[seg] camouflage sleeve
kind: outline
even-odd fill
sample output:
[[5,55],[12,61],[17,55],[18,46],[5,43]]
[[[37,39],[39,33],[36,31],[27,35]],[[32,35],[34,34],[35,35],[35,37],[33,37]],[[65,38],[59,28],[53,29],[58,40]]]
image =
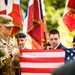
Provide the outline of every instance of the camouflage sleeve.
[[5,54],[3,50],[1,48],[0,50],[0,57],[3,57]]
[[11,60],[11,56],[9,55],[7,56],[0,57],[0,69],[7,65],[7,63],[8,65]]

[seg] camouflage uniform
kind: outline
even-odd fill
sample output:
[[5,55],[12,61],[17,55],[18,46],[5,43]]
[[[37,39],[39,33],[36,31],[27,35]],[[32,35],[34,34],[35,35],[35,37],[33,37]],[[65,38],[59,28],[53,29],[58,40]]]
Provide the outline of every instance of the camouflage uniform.
[[[14,47],[17,47],[15,45],[9,43],[11,43],[11,39],[9,39],[6,41],[0,36],[0,75],[15,75],[15,72],[14,71],[16,67],[14,66],[17,65],[18,66],[17,68],[20,68],[19,61],[18,61],[15,58],[11,56],[10,52],[13,51],[9,49],[10,46],[12,46],[12,50]],[[13,62],[16,62],[15,65],[13,64]],[[17,64],[18,64],[18,65]],[[17,74],[18,75],[18,74]]]

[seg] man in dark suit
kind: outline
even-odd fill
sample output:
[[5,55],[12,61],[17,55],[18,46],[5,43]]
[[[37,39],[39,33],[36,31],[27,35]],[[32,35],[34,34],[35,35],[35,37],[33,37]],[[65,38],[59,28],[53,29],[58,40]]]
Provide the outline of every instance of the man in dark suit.
[[63,66],[53,72],[52,75],[75,75],[75,60],[69,63],[67,63]]
[[52,29],[49,33],[49,38],[51,47],[50,45],[50,49],[65,49],[66,47],[61,44],[60,41],[60,35],[58,30],[54,29]]

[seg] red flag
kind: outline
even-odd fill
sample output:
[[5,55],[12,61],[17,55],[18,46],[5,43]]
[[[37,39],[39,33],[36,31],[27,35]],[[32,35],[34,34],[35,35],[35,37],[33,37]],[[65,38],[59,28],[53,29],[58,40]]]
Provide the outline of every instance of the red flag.
[[4,0],[0,0],[0,14],[6,14],[6,8],[5,1]]
[[70,31],[73,31],[75,28],[75,16],[74,18],[75,14],[75,10],[74,12],[75,8],[75,1],[73,0],[67,0],[65,10],[64,14],[65,13],[63,17],[63,20],[65,24],[66,24]]
[[[23,26],[22,23],[22,19],[20,11],[20,0],[12,0],[14,1],[10,0],[8,2],[7,10],[7,14],[11,16],[13,18],[13,22],[15,26],[15,27],[12,28],[11,36],[17,33],[21,30]],[[10,7],[10,8],[9,9],[9,7]]]
[[57,50],[40,50],[36,49],[38,50],[20,50],[22,51],[22,55],[20,60],[21,70],[21,75],[51,75],[52,72],[57,68],[63,65],[64,63],[65,51],[61,49]]
[[32,46],[37,49],[41,48],[42,39],[41,36],[42,36],[41,33],[41,22],[40,11],[40,7],[39,0],[31,0],[33,1],[29,0],[30,5],[29,3],[28,14],[28,26],[27,30],[28,34],[32,37]]
[[75,9],[75,0],[69,0],[68,5],[67,6],[73,9]]

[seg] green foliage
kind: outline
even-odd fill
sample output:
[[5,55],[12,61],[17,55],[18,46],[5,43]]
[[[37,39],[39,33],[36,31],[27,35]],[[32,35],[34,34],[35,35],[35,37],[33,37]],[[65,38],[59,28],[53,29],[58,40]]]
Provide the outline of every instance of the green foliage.
[[54,7],[55,9],[59,9],[64,7],[65,3],[65,0],[64,1],[62,0],[52,0],[51,2],[50,0],[50,5]]
[[25,12],[26,8],[27,3],[28,5],[28,0],[19,0],[21,1],[21,5],[24,12]]
[[64,1],[62,0],[51,0],[53,1],[47,0],[48,1],[44,0],[45,4],[46,15],[47,21],[46,22],[48,27],[48,31],[50,31],[50,29],[56,28],[60,25],[58,23],[60,18],[62,17],[64,9],[63,9],[65,6],[65,0]]
[[28,0],[20,0],[22,11],[22,15],[26,16],[25,15],[28,3]]

